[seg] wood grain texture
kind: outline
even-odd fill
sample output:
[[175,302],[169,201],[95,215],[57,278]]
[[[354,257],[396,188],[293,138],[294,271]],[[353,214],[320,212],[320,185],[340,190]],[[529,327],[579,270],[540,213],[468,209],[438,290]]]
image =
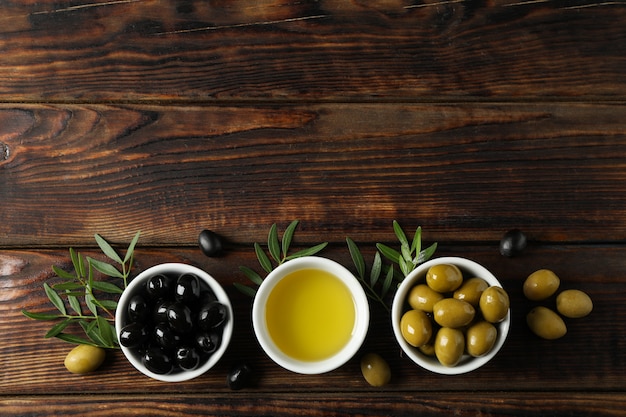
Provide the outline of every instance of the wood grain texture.
[[226,396],[217,394],[180,394],[164,398],[152,395],[100,395],[70,399],[45,396],[37,397],[0,398],[0,411],[7,416],[23,416],[25,412],[31,417],[50,416],[82,416],[86,414],[96,417],[113,415],[163,417],[176,416],[184,417],[201,415],[206,417],[227,415],[256,417],[265,413],[274,416],[383,416],[412,417],[416,415],[427,417],[438,417],[454,415],[473,416],[509,416],[548,415],[556,417],[593,415],[598,417],[621,416],[626,402],[624,393],[577,393],[564,397],[557,393],[534,392],[526,393],[479,392],[443,393],[430,393],[426,395],[416,395],[407,393],[379,392],[356,398],[348,398],[332,393],[313,394],[307,393],[265,393],[262,398],[247,394],[230,394]]
[[129,241],[136,230],[142,230],[146,245],[194,245],[201,229],[211,228],[235,243],[263,241],[271,224],[278,221],[283,228],[292,219],[301,219],[301,241],[343,241],[346,236],[368,241],[388,239],[393,218],[405,225],[425,225],[425,239],[433,241],[496,241],[510,228],[521,227],[533,241],[624,241],[626,237],[626,138],[625,105],[575,104],[327,104],[292,106],[181,107],[136,105],[62,105],[0,106],[4,160],[0,160],[2,207],[0,211],[0,247],[32,247],[56,245],[91,245],[94,232],[116,241]]
[[[247,394],[264,398],[267,393],[313,393],[320,396],[330,394],[367,398],[374,393],[408,396],[420,401],[447,392],[498,391],[512,393],[524,391],[560,392],[562,397],[575,399],[581,392],[624,392],[626,386],[623,376],[626,371],[626,344],[623,336],[626,332],[626,249],[606,246],[554,246],[532,245],[518,258],[504,258],[498,252],[497,246],[444,245],[438,249],[437,256],[463,256],[480,262],[495,274],[510,295],[512,308],[512,327],[506,343],[496,358],[478,371],[453,377],[433,374],[418,367],[402,354],[393,336],[388,314],[377,304],[371,304],[372,320],[371,327],[361,352],[341,368],[323,375],[297,375],[283,369],[269,360],[261,350],[253,334],[250,315],[251,299],[234,289],[233,282],[250,284],[237,267],[242,264],[260,271],[252,247],[230,250],[223,258],[205,258],[199,250],[173,248],[153,249],[139,247],[136,256],[137,272],[160,262],[187,262],[205,269],[223,285],[235,305],[235,327],[234,338],[225,356],[213,370],[195,380],[173,384],[162,383],[143,376],[127,363],[120,352],[112,352],[101,369],[94,374],[83,376],[70,375],[63,367],[63,359],[71,346],[55,339],[42,339],[52,323],[29,320],[20,313],[23,308],[41,313],[54,311],[42,288],[43,281],[54,282],[50,272],[50,264],[68,267],[68,255],[59,251],[3,251],[2,265],[18,265],[11,273],[2,275],[0,338],[0,356],[4,359],[0,372],[0,391],[5,395],[23,395],[32,394],[65,396],[76,391],[86,395],[160,393],[164,396],[180,392],[222,397],[231,395],[225,383],[226,374],[232,365],[247,360],[256,370],[257,379]],[[525,316],[535,304],[526,300],[522,292],[522,283],[529,274],[539,268],[552,268],[562,279],[562,289],[575,288],[587,292],[594,301],[594,309],[590,316],[576,320],[567,320],[568,334],[558,341],[539,340],[526,327]],[[389,385],[380,390],[369,387],[360,374],[359,361],[361,354],[368,351],[378,352],[390,363],[393,379]],[[322,254],[354,270],[346,247],[333,245]],[[410,403],[387,404],[388,410],[404,410]],[[368,245],[361,245],[367,259],[371,259],[372,251]],[[539,304],[555,307],[553,298]],[[86,251],[88,255],[98,256],[96,252]]]
[[125,0],[102,2],[69,3],[56,1],[4,3],[0,20],[0,101],[30,101],[78,102],[144,100],[206,101],[237,100],[396,100],[472,98],[490,99],[529,98],[578,98],[623,99],[626,93],[626,33],[623,26],[626,10],[623,2],[541,0],[537,1],[495,0],[410,1],[404,0],[287,2],[266,0],[261,2],[223,1],[218,2]]

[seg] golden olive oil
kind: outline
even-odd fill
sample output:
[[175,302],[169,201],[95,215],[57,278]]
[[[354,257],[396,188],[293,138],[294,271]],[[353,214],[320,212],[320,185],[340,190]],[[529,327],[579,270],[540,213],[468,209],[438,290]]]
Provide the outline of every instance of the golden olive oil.
[[271,338],[282,352],[295,359],[305,361],[317,361],[326,359],[340,351],[348,342],[353,332],[355,324],[355,304],[349,289],[339,278],[325,271],[314,269],[307,269],[294,272],[283,278],[273,289],[267,300],[266,321]]

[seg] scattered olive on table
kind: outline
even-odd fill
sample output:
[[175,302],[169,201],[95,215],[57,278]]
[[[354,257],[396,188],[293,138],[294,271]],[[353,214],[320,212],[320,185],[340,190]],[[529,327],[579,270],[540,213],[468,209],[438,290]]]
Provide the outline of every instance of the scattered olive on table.
[[527,244],[527,237],[521,230],[517,229],[513,229],[504,234],[504,235],[501,239],[499,248],[500,252],[503,256],[510,257],[516,256],[522,252],[526,248]]
[[590,297],[582,291],[574,289],[562,291],[557,297],[556,302],[558,312],[564,316],[570,318],[581,318],[590,314],[593,308],[593,303]]
[[[590,314],[593,308],[593,303],[591,299],[585,292],[574,289],[569,289],[560,292],[556,297],[556,312],[552,309],[542,305],[534,307],[526,316],[527,324],[531,331],[541,338],[550,340],[559,339],[567,334],[567,326],[561,316],[568,318],[581,318]],[[523,293],[530,301],[544,301],[556,294],[559,289],[561,282],[560,278],[552,271],[547,269],[540,269],[529,275],[523,285]]]
[[198,239],[199,246],[202,251],[205,255],[209,257],[213,257],[221,255],[223,248],[222,238],[216,233],[210,230],[205,229],[200,232]]
[[85,374],[94,371],[99,368],[104,361],[106,356],[106,353],[104,349],[99,347],[88,345],[78,345],[71,350],[67,355],[64,362],[66,369],[72,373],[77,374]]
[[378,353],[367,353],[361,358],[360,365],[363,376],[370,385],[376,387],[381,387],[387,385],[391,378],[391,371],[387,362]]
[[237,364],[232,367],[227,375],[227,383],[228,387],[232,390],[240,390],[250,385],[254,374],[253,369],[249,364],[244,362]]
[[534,272],[528,276],[523,285],[523,290],[524,294],[529,300],[536,301],[540,301],[548,298],[554,294],[558,289],[560,285],[560,279],[553,271],[546,269],[541,269]]
[[178,276],[167,274],[158,274],[150,277],[140,291],[132,297],[127,309],[128,322],[122,328],[118,336],[120,344],[131,349],[139,355],[144,366],[153,373],[162,375],[193,370],[202,365],[220,346],[225,323],[229,319],[226,307],[218,301],[212,290],[194,274],[184,273]]

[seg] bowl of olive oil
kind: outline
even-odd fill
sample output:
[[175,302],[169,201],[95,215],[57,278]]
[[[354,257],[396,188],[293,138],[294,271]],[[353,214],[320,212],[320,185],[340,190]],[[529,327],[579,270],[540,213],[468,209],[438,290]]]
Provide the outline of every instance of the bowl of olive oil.
[[326,258],[310,256],[291,260],[274,269],[264,280],[258,290],[254,300],[252,315],[254,332],[262,348],[273,361],[284,368],[293,372],[304,374],[318,374],[331,371],[343,365],[354,356],[363,343],[369,327],[369,304],[363,288],[351,272],[338,263]]

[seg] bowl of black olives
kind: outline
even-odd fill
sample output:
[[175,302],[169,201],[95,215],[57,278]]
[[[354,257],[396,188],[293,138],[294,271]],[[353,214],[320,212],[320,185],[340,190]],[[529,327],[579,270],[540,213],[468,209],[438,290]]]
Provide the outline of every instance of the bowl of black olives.
[[233,333],[233,319],[232,306],[226,293],[218,282],[205,271],[190,265],[179,263],[167,263],[154,266],[144,271],[131,281],[120,297],[116,314],[116,330],[122,352],[136,369],[153,379],[169,382],[185,381],[202,375],[214,366],[225,353]]

